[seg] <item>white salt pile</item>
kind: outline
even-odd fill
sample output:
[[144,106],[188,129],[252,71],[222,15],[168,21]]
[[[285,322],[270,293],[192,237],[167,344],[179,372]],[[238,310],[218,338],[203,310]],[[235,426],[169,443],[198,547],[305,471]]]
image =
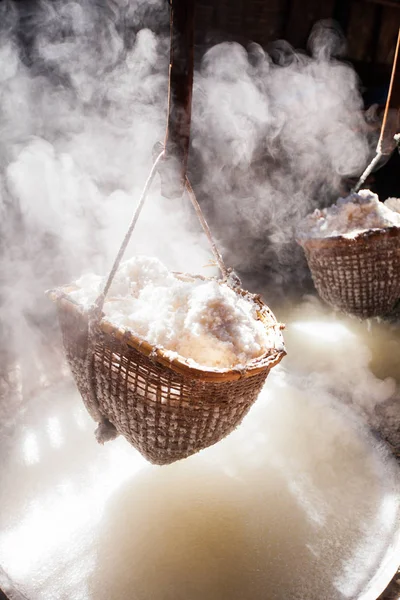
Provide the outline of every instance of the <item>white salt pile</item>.
[[368,190],[362,190],[345,198],[339,198],[337,202],[328,208],[321,210],[317,209],[311,214],[306,217],[300,225],[298,232],[300,237],[311,237],[320,238],[340,236],[352,237],[359,233],[372,229],[381,229],[395,226],[400,227],[400,213],[397,208],[396,199],[391,198],[384,203],[380,202],[377,195]]
[[[191,363],[214,368],[226,368],[239,367],[262,355],[272,344],[272,339],[265,326],[257,317],[258,305],[249,297],[243,297],[234,292],[228,285],[213,280],[191,279],[181,279],[172,273],[156,258],[137,256],[121,264],[114,279],[103,309],[106,319],[117,327],[127,329],[151,344],[163,347],[172,359],[179,355]],[[104,286],[104,278],[97,275],[90,274],[82,277],[75,283],[78,289],[70,293],[71,299],[88,308],[95,300]]]

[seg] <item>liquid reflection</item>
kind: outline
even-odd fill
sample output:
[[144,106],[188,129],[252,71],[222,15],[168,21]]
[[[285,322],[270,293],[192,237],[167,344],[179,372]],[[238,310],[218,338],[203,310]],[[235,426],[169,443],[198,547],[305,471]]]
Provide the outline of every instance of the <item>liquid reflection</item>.
[[337,322],[327,322],[322,320],[320,321],[299,321],[295,322],[290,325],[291,329],[296,329],[308,335],[314,336],[323,342],[339,342],[347,338],[353,336],[349,330],[343,323]]
[[[309,600],[359,598],[368,582],[400,547],[399,470],[384,450],[366,431],[358,416],[337,401],[346,397],[374,406],[393,392],[393,382],[381,380],[367,368],[374,352],[369,348],[358,323],[326,315],[321,308],[305,306],[295,312],[287,331],[288,358],[267,380],[267,385],[240,428],[220,443],[183,462],[161,468],[149,466],[122,438],[100,447],[93,438],[93,425],[73,387],[50,389],[28,406],[8,454],[2,453],[0,497],[0,563],[30,597],[42,600],[181,600],[231,600],[300,599]],[[385,330],[380,339],[392,334]]]
[[22,454],[24,462],[28,465],[31,465],[39,462],[40,457],[39,453],[39,449],[38,445],[37,436],[34,431],[28,431],[26,434],[22,444]]
[[57,417],[50,417],[47,422],[47,430],[51,445],[55,448],[61,447],[64,442],[63,436],[61,430],[61,423]]
[[108,504],[94,542],[96,549],[96,568],[89,580],[90,599],[123,598],[191,600],[250,599],[254,600],[300,598],[309,600],[359,598],[366,581],[377,568],[384,552],[388,537],[393,537],[398,526],[399,510],[395,467],[389,460],[384,494],[379,472],[383,468],[377,455],[366,454],[367,440],[354,422],[352,427],[345,427],[345,418],[330,405],[329,399],[319,398],[317,403],[288,385],[282,385],[282,373],[269,387],[242,427],[225,441],[182,463],[142,474],[117,491]]

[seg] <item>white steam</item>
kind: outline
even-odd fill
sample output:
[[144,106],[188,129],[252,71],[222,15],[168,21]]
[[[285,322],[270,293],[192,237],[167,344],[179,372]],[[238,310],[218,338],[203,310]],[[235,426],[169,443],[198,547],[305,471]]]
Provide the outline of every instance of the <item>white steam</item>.
[[325,205],[337,196],[345,178],[357,175],[368,160],[369,151],[362,112],[362,104],[357,78],[351,67],[331,57],[336,35],[322,24],[317,26],[311,38],[312,56],[296,53],[287,44],[274,59],[282,59],[278,65],[259,47],[250,48],[249,54],[239,44],[226,43],[210,49],[203,59],[201,71],[197,76],[194,97],[194,145],[201,158],[203,169],[202,191],[209,201],[216,229],[226,242],[230,260],[244,270],[267,268],[275,273],[275,280],[301,279],[304,273],[292,273],[301,266],[301,255],[293,245],[293,228],[299,219],[315,206]]
[[[54,344],[56,330],[54,313],[44,298],[43,290],[76,278],[86,271],[107,272],[117,251],[151,165],[153,145],[165,137],[169,48],[167,3],[160,0],[145,1],[110,0],[99,3],[81,0],[74,2],[39,2],[34,11],[7,3],[1,6],[0,55],[0,116],[1,312],[0,333],[8,348],[16,352],[28,371],[36,360],[37,344]],[[299,282],[308,277],[300,247],[297,251],[292,232],[299,218],[315,206],[328,203],[339,189],[344,176],[358,175],[367,160],[368,150],[357,78],[350,67],[330,57],[340,40],[334,31],[321,25],[311,36],[312,57],[294,52],[282,43],[273,49],[274,60],[254,43],[247,50],[237,44],[221,44],[209,50],[198,66],[195,77],[190,175],[216,237],[220,239],[228,265],[244,270],[268,268],[271,283]],[[161,257],[170,269],[199,272],[212,256],[185,199],[172,202],[161,198],[156,181],[126,256],[139,253]]]
[[316,298],[306,298],[285,316],[288,324],[285,336],[288,352],[285,364],[297,389],[310,390],[318,397],[325,394],[338,400],[360,416],[378,436],[389,442],[397,451],[400,447],[400,364],[398,359],[400,348],[399,326],[395,324],[372,322],[362,322],[346,316],[334,314]]

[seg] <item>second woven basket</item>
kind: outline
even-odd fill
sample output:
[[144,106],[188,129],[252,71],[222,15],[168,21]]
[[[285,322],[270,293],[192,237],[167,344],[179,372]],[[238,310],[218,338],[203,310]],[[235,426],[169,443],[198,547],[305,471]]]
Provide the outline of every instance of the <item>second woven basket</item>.
[[375,229],[360,233],[353,237],[341,236],[322,238],[298,238],[298,243],[303,247],[315,286],[321,298],[332,306],[348,314],[363,318],[383,316],[389,314],[400,299],[400,227],[389,227],[384,229]]

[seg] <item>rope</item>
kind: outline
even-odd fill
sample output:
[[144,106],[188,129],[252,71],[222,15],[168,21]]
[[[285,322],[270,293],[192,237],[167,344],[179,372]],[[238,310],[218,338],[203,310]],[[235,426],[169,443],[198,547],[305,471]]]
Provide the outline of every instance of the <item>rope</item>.
[[375,156],[362,174],[356,185],[352,191],[357,193],[361,187],[379,162],[383,155],[382,148],[382,144],[384,137],[387,122],[387,118],[389,109],[395,76],[400,43],[400,27],[399,29],[392,70],[391,77],[385,108],[380,134],[376,149],[376,154]]
[[212,236],[210,229],[206,220],[199,205],[192,187],[189,180],[186,175],[185,182],[185,187],[190,200],[195,210],[197,216],[205,234],[209,242],[216,261],[224,279],[227,279],[229,275],[229,271],[225,265],[222,258],[221,254],[218,249]]
[[164,149],[156,159],[153,165],[142,192],[138,205],[134,214],[127,232],[124,238],[120,248],[102,292],[95,302],[95,309],[100,315],[102,310],[104,303],[106,297],[119,266],[122,258],[125,252],[133,231],[135,227],[140,214],[157,170],[160,161],[164,155]]
[[361,187],[364,183],[370,174],[371,174],[375,167],[379,162],[382,157],[383,156],[381,152],[378,152],[369,164],[365,170],[362,174],[353,190],[354,192],[358,192]]
[[400,28],[399,28],[393,63],[391,76],[387,98],[383,119],[381,129],[380,135],[377,146],[376,152],[378,154],[382,152],[382,144],[386,127],[387,119],[393,87],[397,68],[397,63],[399,51],[400,43]]

